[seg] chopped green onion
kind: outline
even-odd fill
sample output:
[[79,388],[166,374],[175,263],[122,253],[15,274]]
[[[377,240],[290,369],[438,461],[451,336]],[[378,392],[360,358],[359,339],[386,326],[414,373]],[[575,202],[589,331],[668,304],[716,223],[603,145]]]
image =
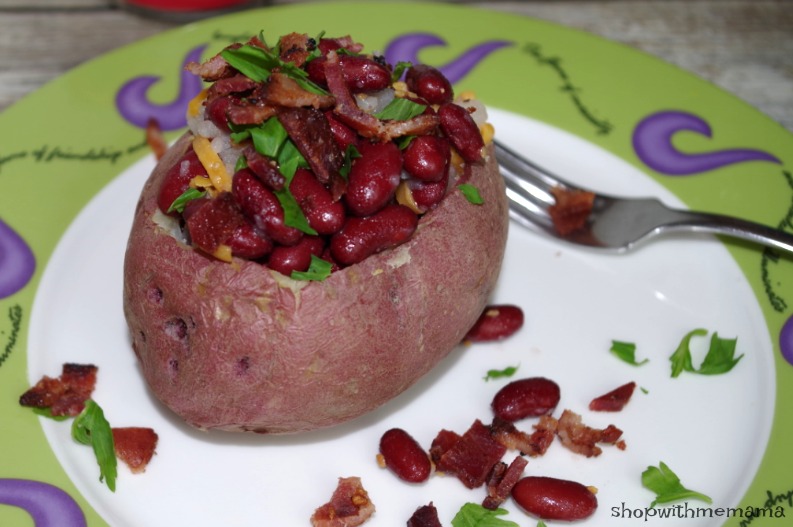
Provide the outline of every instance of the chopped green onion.
[[488,370],[486,375],[484,378],[485,381],[488,381],[492,379],[505,378],[513,376],[517,371],[519,366],[510,366],[500,370],[492,369]]

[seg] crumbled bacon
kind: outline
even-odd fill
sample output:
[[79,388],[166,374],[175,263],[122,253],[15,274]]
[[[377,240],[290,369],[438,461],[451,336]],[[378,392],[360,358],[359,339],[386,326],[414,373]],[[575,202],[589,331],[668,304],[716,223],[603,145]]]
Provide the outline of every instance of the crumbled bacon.
[[160,160],[164,155],[167,150],[168,146],[158,121],[153,118],[149,118],[145,131],[146,142],[154,154],[156,160]]
[[483,501],[482,506],[487,509],[494,510],[498,508],[510,495],[512,489],[517,482],[521,477],[528,462],[524,457],[517,456],[508,467],[504,462],[497,463],[494,467],[487,481],[487,496]]
[[418,508],[407,522],[407,527],[442,527],[438,515],[437,509],[431,501],[428,505],[425,505]]
[[629,401],[636,387],[636,382],[629,382],[615,389],[592,400],[589,405],[589,409],[593,411],[610,412],[614,412],[621,411]]
[[476,420],[460,439],[456,442],[441,455],[436,464],[436,470],[455,475],[467,488],[475,488],[483,485],[494,465],[498,463],[506,451],[504,446],[492,438],[489,427],[485,426],[481,421]]
[[63,365],[61,374],[57,379],[45,376],[34,386],[20,396],[19,404],[23,406],[41,408],[49,408],[53,416],[69,416],[73,417],[79,415],[85,407],[85,402],[90,398],[95,386],[98,367],[91,365],[86,365],[67,363]]
[[256,125],[261,124],[270,118],[276,115],[278,109],[273,106],[267,105],[263,103],[254,103],[250,101],[243,101],[238,103],[230,105],[227,111],[227,118],[232,124],[240,126],[247,125]]
[[337,486],[329,502],[317,508],[311,518],[312,527],[353,527],[363,524],[375,512],[375,508],[361,482],[359,477],[348,477],[340,478]]
[[277,164],[268,157],[258,152],[253,145],[249,145],[244,152],[245,157],[248,167],[267,188],[276,191],[283,189],[286,181],[285,178],[278,169]]
[[[279,113],[278,118],[292,141],[308,163],[317,179],[323,183],[330,184],[331,188],[343,190],[343,180],[339,172],[344,161],[344,155],[338,146],[335,140],[329,124],[323,113],[317,110],[308,108],[295,108],[283,110]],[[334,198],[339,198],[340,194]]]
[[580,230],[585,226],[592,211],[595,196],[592,192],[575,189],[570,189],[556,186],[551,191],[556,201],[554,205],[550,207],[548,211],[553,223],[555,229],[560,235],[565,236]]
[[116,456],[128,466],[133,473],[143,473],[154,455],[158,440],[158,436],[152,428],[134,427],[111,428]]
[[291,108],[310,107],[320,109],[332,107],[335,101],[332,96],[313,93],[304,89],[293,79],[285,74],[277,72],[273,72],[262,88],[262,97],[267,104]]
[[522,454],[536,457],[544,455],[556,435],[557,420],[548,415],[540,416],[539,422],[534,425],[535,431],[531,434],[518,430],[512,423],[496,417],[490,427],[491,433],[494,439],[510,450],[518,450]]
[[[237,71],[230,66],[222,56],[218,54],[207,60],[201,63],[191,62],[185,65],[185,69],[190,72],[201,77],[205,81],[211,82],[235,75]],[[235,43],[224,49],[237,49],[243,46],[239,43]]]
[[432,462],[437,465],[443,455],[455,445],[461,438],[461,436],[455,432],[443,429],[436,435],[436,436],[431,445],[429,452]]
[[590,457],[594,457],[602,454],[602,449],[596,445],[600,443],[615,444],[620,438],[622,434],[621,430],[613,425],[610,425],[604,429],[596,429],[583,424],[581,416],[569,410],[564,410],[558,421],[558,426],[557,433],[563,445],[572,451]]
[[296,67],[301,67],[305,64],[306,60],[311,54],[316,47],[316,43],[305,34],[291,33],[281,37],[279,41],[280,59],[284,62],[292,62]]

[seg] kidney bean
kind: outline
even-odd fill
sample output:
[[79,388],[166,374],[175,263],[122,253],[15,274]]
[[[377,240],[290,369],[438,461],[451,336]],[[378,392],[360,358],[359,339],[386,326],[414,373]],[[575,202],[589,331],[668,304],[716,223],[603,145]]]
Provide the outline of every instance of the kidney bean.
[[351,265],[359,262],[371,255],[386,249],[394,247],[408,240],[416,229],[418,220],[416,214],[407,207],[400,205],[388,205],[375,214],[367,217],[349,217],[341,231],[332,236],[330,242],[331,253],[335,261],[344,266]]
[[512,422],[529,417],[537,417],[552,413],[560,399],[560,388],[555,382],[543,377],[533,377],[513,381],[506,385],[497,392],[491,404],[491,408],[496,416],[506,421]]
[[447,193],[448,185],[448,169],[444,178],[436,182],[427,182],[415,180],[407,180],[413,200],[419,210],[423,213],[437,206],[443,199]]
[[398,477],[405,481],[413,483],[421,483],[429,478],[431,471],[431,463],[428,455],[414,438],[404,430],[399,428],[393,428],[384,433],[380,441],[379,449],[386,466]]
[[549,520],[572,521],[586,519],[594,513],[598,505],[596,496],[589,488],[577,482],[549,477],[529,476],[518,481],[512,489],[512,496],[516,503],[528,513],[539,518]]
[[[341,54],[338,58],[346,86],[353,93],[360,93],[378,91],[391,86],[391,74],[387,67],[364,55],[349,55]],[[320,57],[309,62],[305,68],[310,80],[319,84],[326,84],[325,68],[326,58]]]
[[392,198],[396,189],[399,184],[402,167],[402,159],[400,150],[393,142],[379,143],[363,142],[359,148],[361,157],[354,160],[349,175],[345,200],[349,210],[355,216],[368,216],[383,208]]
[[218,247],[229,239],[237,228],[245,223],[245,219],[237,204],[228,193],[222,193],[217,198],[209,200],[195,200],[190,213],[186,219],[186,227],[193,245],[210,254],[214,254]]
[[441,180],[446,173],[451,153],[449,144],[444,138],[428,135],[415,137],[408,145],[403,153],[403,167],[412,176],[423,181],[435,182]]
[[282,245],[295,245],[302,236],[302,231],[284,224],[284,213],[278,198],[248,169],[243,169],[234,174],[232,182],[232,193],[236,202],[240,205],[244,215],[259,229],[275,242]]
[[480,131],[467,109],[453,103],[445,103],[438,110],[438,114],[441,128],[461,157],[468,162],[475,162],[482,159],[482,151],[484,144]]
[[452,101],[453,97],[453,90],[451,85],[447,78],[437,69],[428,65],[420,64],[410,67],[406,73],[405,80],[409,90],[415,93],[426,100],[431,104],[442,104]]
[[317,236],[303,236],[297,244],[290,246],[276,246],[271,252],[267,262],[268,267],[289,277],[293,271],[305,271],[310,267],[311,255],[320,256],[324,247],[324,240]]
[[475,342],[486,342],[499,340],[510,336],[519,330],[522,326],[524,322],[524,314],[520,307],[512,305],[491,305],[486,308],[469,331],[464,340]]
[[242,258],[252,260],[256,260],[265,256],[271,252],[273,248],[273,244],[271,240],[258,231],[251,223],[246,222],[235,229],[230,238],[226,240],[225,244],[231,248],[233,255]]
[[309,224],[318,234],[325,235],[333,234],[341,229],[346,218],[346,212],[342,201],[334,201],[330,192],[309,170],[299,168],[294,175],[289,187],[290,191],[297,201],[305,215]]
[[[207,176],[207,172],[198,158],[194,150],[191,147],[182,157],[182,158],[169,169],[164,178],[161,184],[158,196],[158,206],[162,212],[167,214],[170,207],[177,198],[189,188],[190,180],[197,176]],[[176,215],[176,212],[171,212],[170,215]]]
[[206,114],[210,121],[223,131],[230,132],[228,113],[229,108],[235,104],[235,101],[229,96],[225,96],[223,97],[216,97],[208,102],[205,109]]

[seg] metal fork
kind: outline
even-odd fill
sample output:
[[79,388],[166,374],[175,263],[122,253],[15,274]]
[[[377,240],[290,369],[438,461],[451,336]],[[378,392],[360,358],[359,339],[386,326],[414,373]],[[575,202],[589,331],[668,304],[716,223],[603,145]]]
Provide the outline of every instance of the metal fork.
[[501,173],[505,180],[512,218],[526,227],[538,227],[547,234],[576,244],[621,252],[625,252],[661,234],[680,232],[693,232],[717,234],[737,238],[783,250],[793,252],[793,235],[764,225],[724,215],[681,210],[668,207],[656,198],[627,198],[595,193],[593,206],[584,226],[567,235],[561,235],[555,227],[547,209],[556,203],[551,190],[555,188],[588,191],[562,179],[523,157],[498,141],[494,141],[495,150]]

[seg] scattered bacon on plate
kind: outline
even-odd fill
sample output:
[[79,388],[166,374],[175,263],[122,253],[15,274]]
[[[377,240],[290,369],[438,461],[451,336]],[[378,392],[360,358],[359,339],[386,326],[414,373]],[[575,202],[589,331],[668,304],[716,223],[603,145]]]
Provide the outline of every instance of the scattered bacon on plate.
[[63,365],[61,374],[57,379],[45,376],[34,386],[25,392],[20,398],[19,403],[23,406],[44,409],[49,408],[53,416],[67,416],[74,417],[80,414],[85,406],[85,402],[90,398],[95,386],[98,367],[91,365],[86,365],[67,363]]
[[145,131],[146,141],[155,156],[156,160],[160,160],[164,155],[167,150],[168,146],[161,129],[159,123],[156,119],[152,118],[148,120]]
[[636,382],[629,382],[611,391],[592,400],[589,405],[589,409],[593,411],[608,412],[617,412],[622,410],[629,401],[636,387]]
[[556,201],[554,205],[549,207],[548,211],[555,229],[559,235],[564,236],[571,234],[583,228],[586,224],[588,218],[592,210],[595,196],[593,192],[574,189],[569,189],[561,187],[555,187],[550,190]]
[[431,501],[428,505],[425,505],[418,508],[407,522],[407,527],[442,527],[438,515],[437,509]]
[[621,449],[625,447],[624,442],[619,441],[623,431],[613,425],[609,425],[604,429],[596,429],[583,424],[581,416],[569,410],[564,410],[558,421],[558,428],[557,433],[563,445],[572,451],[590,457],[596,457],[602,453],[602,449],[596,445],[600,443],[615,444]]
[[544,455],[552,443],[556,435],[558,423],[556,419],[548,415],[543,415],[534,426],[535,431],[531,434],[517,429],[512,423],[496,417],[490,427],[491,433],[494,439],[510,450],[518,450],[522,454],[536,457]]
[[362,485],[360,478],[356,477],[339,478],[338,485],[329,502],[317,508],[311,518],[312,527],[355,527],[364,523],[375,511],[375,506],[370,500],[368,494]]
[[496,463],[493,468],[486,484],[487,496],[481,504],[485,509],[496,510],[510,495],[513,487],[520,479],[528,462],[525,458],[518,456],[508,465],[503,462]]
[[128,466],[133,473],[143,473],[154,455],[158,440],[158,436],[152,428],[136,427],[111,428],[116,456]]
[[471,426],[457,441],[453,441],[454,437],[447,431],[441,431],[432,444],[431,453],[433,460],[437,459],[436,466],[438,471],[454,475],[467,487],[472,489],[484,485],[494,465],[498,463],[506,452],[506,448],[492,437],[490,429],[477,419]]

